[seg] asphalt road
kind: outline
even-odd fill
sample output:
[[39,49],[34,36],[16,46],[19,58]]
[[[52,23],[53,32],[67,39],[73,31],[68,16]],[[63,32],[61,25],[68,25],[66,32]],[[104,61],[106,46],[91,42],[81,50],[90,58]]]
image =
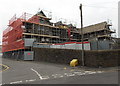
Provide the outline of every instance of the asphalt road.
[[112,69],[108,70],[98,69],[100,70],[92,69],[87,69],[76,67],[77,68],[72,68],[68,66],[64,65],[49,63],[43,62],[25,61],[19,61],[7,59],[2,59],[2,64],[3,64],[9,67],[8,69],[0,73],[2,73],[2,83],[0,83],[1,84],[118,84],[118,71]]

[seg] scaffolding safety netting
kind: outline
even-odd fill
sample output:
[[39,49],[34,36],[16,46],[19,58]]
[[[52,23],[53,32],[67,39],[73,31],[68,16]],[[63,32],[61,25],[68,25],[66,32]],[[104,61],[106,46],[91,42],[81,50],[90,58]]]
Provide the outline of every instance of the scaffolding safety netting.
[[40,21],[40,18],[43,18],[50,19],[45,16],[36,14],[35,15],[31,14],[24,12],[26,13],[24,13],[19,17],[17,19],[16,14],[9,20],[9,23],[8,28],[3,31],[2,46],[2,52],[6,52],[15,50],[24,49],[25,49],[24,44],[24,40],[22,39],[23,37],[24,30],[22,28],[23,22],[38,23],[39,25]]
[[15,21],[10,21],[12,22],[8,24],[10,24],[7,29],[3,31],[2,46],[2,52],[6,52],[15,50],[24,49],[24,40],[22,38],[23,34],[22,36],[23,30],[21,28],[22,23],[23,24],[20,19],[16,19]]

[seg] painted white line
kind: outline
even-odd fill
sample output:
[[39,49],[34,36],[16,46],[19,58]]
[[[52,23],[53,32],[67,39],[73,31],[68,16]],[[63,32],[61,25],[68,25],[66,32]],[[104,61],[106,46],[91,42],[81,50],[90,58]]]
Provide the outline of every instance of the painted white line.
[[93,71],[85,71],[85,73],[91,73]]
[[85,73],[89,74],[95,74],[97,72],[93,72],[90,71]]
[[62,78],[64,76],[60,74],[53,74],[51,75],[55,78]]
[[96,71],[98,72],[90,71],[85,71],[84,73],[82,72],[74,72],[74,74],[79,75],[84,75],[93,74],[100,73],[104,73],[101,71]]
[[85,71],[86,76],[88,74],[93,74],[97,72],[89,71]]
[[44,80],[50,78],[47,76],[41,76],[37,71],[32,68],[30,69],[35,72],[39,78],[40,80]]
[[26,80],[26,82],[31,82],[36,81],[36,79],[32,79],[30,80]]
[[64,73],[64,75],[69,76],[75,76],[75,74],[71,73]]
[[42,81],[42,76],[35,70],[32,68],[31,69],[32,71],[36,73],[40,80],[41,79]]
[[103,73],[103,71],[97,71],[97,73]]
[[22,81],[17,81],[13,82],[10,82],[10,84],[15,84],[22,83]]
[[87,73],[82,73],[81,76],[86,74]]
[[74,74],[79,75],[85,75],[85,73],[79,72],[74,72]]
[[49,78],[49,76],[42,76],[42,80],[50,79]]

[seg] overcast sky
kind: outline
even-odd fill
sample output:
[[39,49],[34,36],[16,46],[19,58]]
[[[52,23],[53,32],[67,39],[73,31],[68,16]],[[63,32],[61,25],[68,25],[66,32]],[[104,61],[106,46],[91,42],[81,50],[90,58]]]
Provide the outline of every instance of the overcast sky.
[[117,30],[118,30],[118,1],[120,0],[0,0],[0,43],[2,40],[2,31],[7,28],[8,22],[9,19],[15,14],[20,15],[24,12],[30,13],[31,14],[35,14],[38,10],[39,8],[42,9],[53,12],[52,13],[52,17],[57,20],[61,18],[64,19],[66,19],[68,21],[75,21],[73,22],[77,23],[77,27],[80,27],[80,15],[79,6],[81,2],[83,5],[83,12],[84,26],[86,26],[98,23],[105,21],[109,20],[108,19],[112,21],[113,27],[114,28]]

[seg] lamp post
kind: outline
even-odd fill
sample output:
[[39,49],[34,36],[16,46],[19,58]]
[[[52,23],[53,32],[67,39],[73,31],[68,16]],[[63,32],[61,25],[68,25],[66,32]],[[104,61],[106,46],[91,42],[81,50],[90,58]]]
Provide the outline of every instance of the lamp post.
[[80,11],[81,23],[81,29],[80,33],[81,31],[81,36],[82,48],[82,66],[86,65],[85,64],[84,57],[84,45],[83,41],[84,37],[83,30],[83,21],[82,8],[82,4],[80,4]]

